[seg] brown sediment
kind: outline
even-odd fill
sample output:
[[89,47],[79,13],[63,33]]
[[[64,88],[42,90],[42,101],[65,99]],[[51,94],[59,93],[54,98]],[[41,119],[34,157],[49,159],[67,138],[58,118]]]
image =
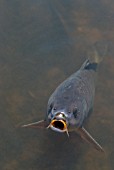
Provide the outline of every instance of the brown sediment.
[[84,159],[84,163],[83,161],[84,167],[84,169],[101,170],[101,169],[104,170],[111,170],[109,163],[106,157],[106,155],[104,155],[101,153],[102,154],[97,154],[97,152],[90,149],[85,153]]

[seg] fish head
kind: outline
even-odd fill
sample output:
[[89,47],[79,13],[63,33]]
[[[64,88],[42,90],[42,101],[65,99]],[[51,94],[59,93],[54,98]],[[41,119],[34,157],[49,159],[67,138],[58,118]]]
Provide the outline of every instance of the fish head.
[[67,132],[68,135],[68,120],[67,119],[68,115],[64,112],[66,111],[60,110],[58,111],[57,111],[54,113],[53,114],[52,118],[51,118],[49,126],[46,128],[51,128],[53,130],[57,132]]
[[51,116],[50,122],[48,127],[46,128],[51,128],[53,130],[57,132],[66,132],[69,137],[69,133],[68,132],[75,128],[81,127],[82,124],[84,119],[83,114],[81,114],[79,110],[76,107],[75,110],[71,112],[71,111],[60,110],[55,112],[52,116],[50,114],[49,117]]
[[55,131],[60,132],[66,132],[71,130],[69,129],[81,127],[85,118],[85,117],[87,110],[87,105],[85,101],[81,98],[80,97],[77,101],[73,102],[72,101],[68,103],[67,104],[62,102],[58,104],[59,103],[54,103],[53,105],[49,105],[47,115],[47,119],[49,124],[48,128],[50,128]]

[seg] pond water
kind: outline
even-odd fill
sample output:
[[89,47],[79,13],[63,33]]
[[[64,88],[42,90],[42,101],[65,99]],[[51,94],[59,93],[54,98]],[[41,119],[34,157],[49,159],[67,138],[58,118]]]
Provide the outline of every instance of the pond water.
[[[114,0],[54,0],[1,0],[0,3],[0,169],[3,170],[80,170],[109,170],[114,169],[114,104],[114,50],[113,46],[114,42]],[[80,68],[81,65],[85,60],[87,56],[88,45],[94,44],[97,41],[106,41],[109,47],[108,53],[101,65],[99,69],[99,74],[97,84],[95,100],[93,113],[88,121],[87,126],[88,130],[102,146],[105,150],[106,154],[100,153],[86,143],[75,133],[71,133],[69,138],[64,134],[56,133],[50,130],[40,129],[27,129],[19,128],[20,125],[30,122],[41,120],[44,116],[46,112],[47,102],[50,95],[57,86],[61,82],[71,74]]]

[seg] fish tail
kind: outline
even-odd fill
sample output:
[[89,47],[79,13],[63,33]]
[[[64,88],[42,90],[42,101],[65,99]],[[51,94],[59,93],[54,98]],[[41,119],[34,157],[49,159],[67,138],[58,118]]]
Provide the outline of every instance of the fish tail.
[[98,42],[100,41],[96,42],[93,46],[92,44],[92,48],[91,46],[90,49],[88,51],[88,59],[90,63],[94,63],[98,64],[102,62],[107,53],[108,46],[106,42],[100,42],[102,41]]
[[95,44],[90,47],[89,46],[88,55],[87,54],[88,58],[85,62],[82,67],[83,69],[96,71],[99,65],[103,60],[107,53],[107,47],[108,47],[106,43],[104,42],[96,42]]

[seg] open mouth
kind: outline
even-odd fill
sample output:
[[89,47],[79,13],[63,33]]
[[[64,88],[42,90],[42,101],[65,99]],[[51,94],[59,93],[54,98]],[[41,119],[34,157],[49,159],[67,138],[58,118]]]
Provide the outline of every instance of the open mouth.
[[51,121],[50,127],[54,130],[61,132],[62,132],[66,131],[67,127],[66,122],[63,120],[58,120],[54,119],[53,121],[52,119],[52,123]]
[[68,128],[67,130],[68,122],[67,123],[66,118],[64,114],[65,113],[59,112],[61,113],[57,113],[53,119],[52,118],[51,122],[47,128],[51,128],[53,130],[57,132],[66,132],[69,138]]

